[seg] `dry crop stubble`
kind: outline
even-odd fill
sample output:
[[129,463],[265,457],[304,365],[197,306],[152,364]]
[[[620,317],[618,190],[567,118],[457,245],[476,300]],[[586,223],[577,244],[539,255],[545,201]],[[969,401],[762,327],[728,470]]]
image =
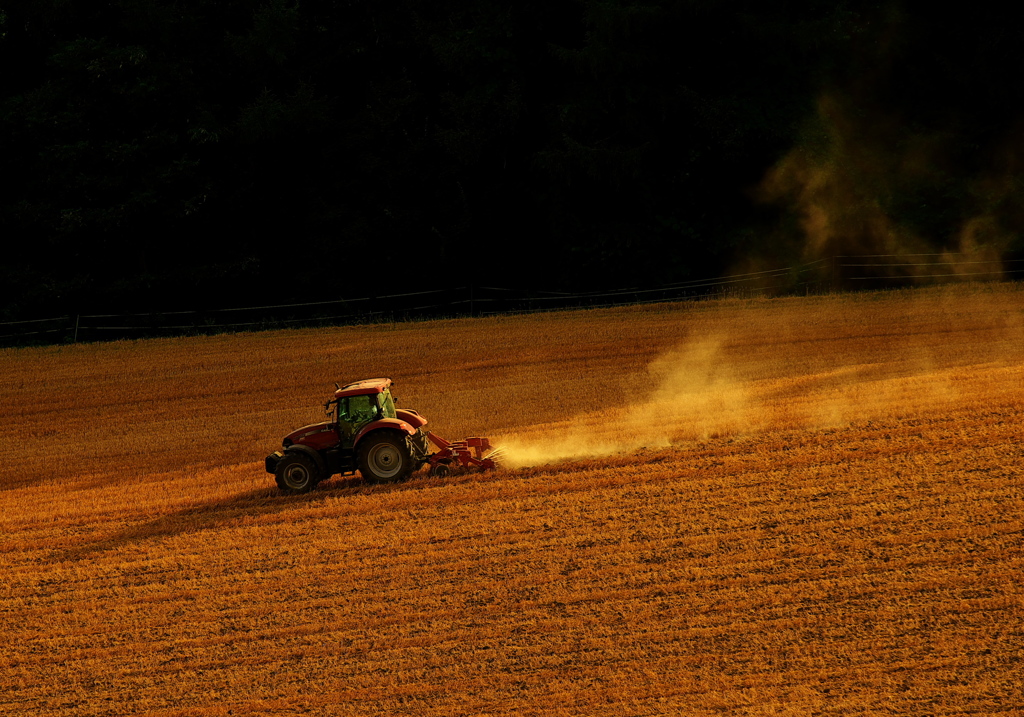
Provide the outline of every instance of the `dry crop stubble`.
[[[4,437],[12,467],[0,488],[0,626],[0,709],[10,714],[522,714],[1019,714],[1024,703],[1021,565],[1022,292],[1014,286],[869,295],[719,302],[507,318],[9,351],[0,355]],[[498,434],[564,462],[378,488],[336,478],[308,496],[278,497],[259,461],[290,428],[315,419],[333,380],[394,375],[403,404],[422,410],[442,435]]]

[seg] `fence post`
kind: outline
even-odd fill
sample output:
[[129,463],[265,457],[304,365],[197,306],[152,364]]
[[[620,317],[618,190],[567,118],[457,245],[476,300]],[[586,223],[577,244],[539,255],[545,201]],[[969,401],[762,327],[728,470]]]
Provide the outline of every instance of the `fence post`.
[[76,319],[75,323],[73,339],[73,343],[77,343],[78,331],[79,331],[80,315],[76,315]]

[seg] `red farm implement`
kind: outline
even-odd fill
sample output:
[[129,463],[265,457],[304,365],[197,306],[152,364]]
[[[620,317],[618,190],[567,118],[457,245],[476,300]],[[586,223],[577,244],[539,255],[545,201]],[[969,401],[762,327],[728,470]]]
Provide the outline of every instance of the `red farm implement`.
[[428,457],[426,462],[430,464],[430,475],[441,477],[447,476],[453,468],[477,468],[484,470],[495,468],[500,449],[495,450],[487,437],[474,437],[459,441],[448,441],[428,431],[426,436],[439,450]]

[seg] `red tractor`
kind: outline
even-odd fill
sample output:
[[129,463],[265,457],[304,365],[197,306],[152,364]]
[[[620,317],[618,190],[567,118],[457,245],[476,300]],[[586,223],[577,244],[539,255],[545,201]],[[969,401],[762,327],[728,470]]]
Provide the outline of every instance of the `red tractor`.
[[[351,475],[357,470],[370,483],[386,483],[402,480],[425,464],[431,465],[431,476],[446,476],[452,467],[477,467],[484,469],[495,467],[496,454],[487,438],[471,438],[464,441],[446,441],[422,429],[428,422],[414,410],[397,408],[391,392],[392,382],[388,377],[364,380],[337,387],[333,397],[325,405],[329,420],[297,429],[284,438],[282,448],[266,457],[266,471],[274,474],[279,488],[288,493],[305,493],[334,474]],[[430,443],[441,449],[431,454]]]

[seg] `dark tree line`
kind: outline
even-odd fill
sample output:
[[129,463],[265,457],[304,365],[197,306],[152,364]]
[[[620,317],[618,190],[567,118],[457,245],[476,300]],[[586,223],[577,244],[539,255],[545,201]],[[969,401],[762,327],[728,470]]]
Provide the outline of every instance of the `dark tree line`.
[[[0,318],[13,319],[67,311],[152,309],[330,298],[470,283],[580,289],[680,281],[724,270],[744,255],[793,255],[794,239],[784,236],[787,207],[758,202],[756,188],[779,159],[805,139],[822,91],[837,87],[856,110],[897,112],[909,130],[896,143],[922,132],[954,134],[940,175],[887,196],[894,212],[943,243],[976,207],[970,193],[1022,108],[1020,23],[981,11],[965,18],[899,3],[622,0],[395,0],[391,2],[308,0],[116,0],[105,3],[36,0],[6,3],[0,11],[0,153],[5,181],[0,203],[4,258],[0,272]],[[1000,190],[1002,223],[1013,230],[1014,192]],[[1015,154],[1001,175],[1012,183],[1022,169]],[[920,209],[938,201],[941,217]]]

